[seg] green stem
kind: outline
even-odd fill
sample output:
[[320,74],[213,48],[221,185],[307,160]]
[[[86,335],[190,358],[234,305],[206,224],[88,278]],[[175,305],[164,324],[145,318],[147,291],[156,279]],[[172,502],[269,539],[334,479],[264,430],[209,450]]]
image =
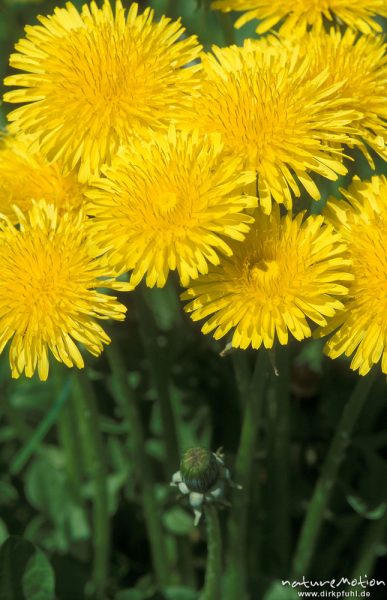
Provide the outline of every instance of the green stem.
[[222,545],[220,529],[217,509],[212,505],[207,505],[204,509],[207,531],[207,561],[204,587],[200,595],[199,600],[220,600],[221,596],[222,555]]
[[166,454],[165,471],[167,476],[176,471],[179,461],[180,454],[174,414],[171,401],[169,387],[169,370],[165,360],[165,355],[161,349],[157,346],[157,337],[158,335],[152,312],[147,306],[145,298],[139,297],[137,304],[137,308],[140,332],[144,348],[149,364],[149,374],[157,393],[160,410],[164,441],[166,448]]
[[74,414],[74,406],[70,400],[63,408],[57,422],[58,439],[63,450],[68,480],[74,497],[79,503],[81,499],[82,479],[82,473],[86,470],[81,460],[82,454],[76,418]]
[[289,418],[290,414],[289,399],[289,358],[287,346],[278,346],[276,350],[276,358],[279,375],[274,377],[274,393],[272,401],[269,405],[269,427],[270,433],[269,437],[268,466],[268,482],[267,487],[270,500],[268,504],[269,510],[269,532],[271,552],[268,554],[274,558],[277,575],[286,575],[287,571],[290,551],[289,486]]
[[[164,464],[165,477],[169,478],[178,468],[180,456],[180,452],[175,417],[170,394],[169,367],[166,363],[165,355],[157,344],[158,334],[153,313],[147,305],[145,292],[139,298],[137,305],[139,328],[145,352],[149,365],[149,374],[157,393],[163,432],[163,438],[166,450],[166,460]],[[188,541],[180,536],[176,538],[179,571],[183,576],[184,582],[191,585],[195,586],[195,575],[193,565],[192,551]],[[169,285],[161,291],[169,296],[169,304],[179,303],[173,285]]]
[[217,14],[221,24],[225,45],[235,45],[235,31],[231,15],[226,13],[221,12]]
[[306,514],[302,527],[293,562],[292,575],[294,579],[307,575],[310,564],[332,490],[341,465],[344,459],[352,431],[363,408],[376,374],[376,368],[366,377],[360,378],[344,408],[342,415],[330,446]]
[[17,453],[10,466],[10,473],[14,475],[18,474],[37,449],[51,428],[55,423],[70,393],[70,379],[68,378],[58,396],[54,401],[50,409],[38,425],[33,431],[30,437],[18,453]]
[[231,353],[231,359],[233,366],[235,379],[239,395],[240,403],[241,407],[244,408],[244,403],[246,399],[248,391],[250,381],[251,377],[251,372],[250,368],[247,353],[243,350],[237,350]]
[[93,387],[85,370],[76,371],[74,382],[74,407],[77,413],[78,423],[85,462],[91,480],[93,484],[93,547],[94,551],[93,580],[95,596],[98,600],[105,600],[108,574],[110,550],[110,521],[108,507],[107,475],[102,437],[100,430],[98,409]]
[[[247,517],[253,462],[262,409],[267,371],[267,354],[265,350],[261,350],[257,354],[255,367],[245,403],[245,409],[239,447],[235,463],[234,476],[236,483],[242,486],[242,490],[236,490],[232,497],[232,506],[230,512],[228,524],[228,547],[225,597],[227,600],[244,599],[247,594],[246,556]],[[257,475],[253,480],[257,486]]]
[[352,574],[351,580],[355,579],[359,580],[360,576],[364,579],[366,574],[370,578],[374,569],[375,563],[378,557],[378,550],[385,540],[387,527],[387,509],[382,518],[371,522],[368,526],[361,547],[359,557]]
[[145,450],[145,437],[136,399],[133,392],[128,383],[126,367],[119,349],[114,341],[106,350],[107,357],[112,371],[114,387],[113,391],[116,402],[120,406],[123,416],[127,423],[129,431],[128,438],[128,443],[136,471],[136,475],[141,488],[145,520],[154,569],[159,586],[162,588],[168,585],[170,581],[170,576],[165,535],[161,523],[158,506],[156,501],[153,477]]

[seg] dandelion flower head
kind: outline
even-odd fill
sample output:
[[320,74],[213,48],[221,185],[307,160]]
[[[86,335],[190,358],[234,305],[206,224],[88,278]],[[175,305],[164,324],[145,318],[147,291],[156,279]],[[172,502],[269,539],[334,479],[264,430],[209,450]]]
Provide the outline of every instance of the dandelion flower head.
[[[387,67],[386,44],[382,35],[360,35],[355,31],[348,29],[343,33],[331,27],[329,32],[322,31],[318,32],[312,31],[301,37],[294,35],[287,39],[288,45],[298,47],[302,55],[308,57],[310,61],[309,71],[311,79],[327,71],[329,75],[327,82],[332,85],[343,83],[338,91],[338,101],[341,97],[343,109],[353,105],[359,114],[356,124],[356,141],[373,167],[373,162],[365,146],[364,142],[383,158],[387,159],[386,142],[386,130],[387,108],[386,96],[387,84]],[[285,40],[280,40],[275,36],[269,36],[257,42],[258,45],[264,42],[269,46],[282,46],[286,44]]]
[[126,309],[115,297],[101,293],[98,288],[126,289],[127,285],[117,282],[102,266],[101,260],[95,256],[95,250],[86,230],[87,225],[81,211],[76,215],[68,212],[59,217],[57,208],[42,201],[33,204],[26,216],[20,213],[17,219],[20,224],[17,228],[7,218],[2,219],[0,233],[0,267],[2,275],[0,283],[0,353],[10,341],[9,354],[12,377],[17,378],[24,372],[27,377],[31,377],[37,369],[41,380],[47,380],[49,368],[49,353],[69,367],[82,368],[84,363],[77,343],[81,344],[96,357],[111,340],[97,321],[109,319],[124,320]]
[[8,102],[24,104],[8,115],[14,130],[32,134],[44,155],[51,161],[61,159],[67,169],[71,170],[79,165],[79,175],[83,181],[96,174],[103,163],[109,163],[121,144],[127,142],[134,135],[144,135],[148,128],[161,129],[187,109],[191,92],[197,77],[198,65],[188,66],[198,55],[201,49],[194,36],[181,39],[184,29],[179,22],[164,17],[158,22],[153,22],[153,11],[149,8],[139,15],[137,3],[132,3],[127,14],[120,0],[116,0],[114,13],[108,0],[100,9],[94,1],[83,6],[80,14],[71,2],[63,8],[56,8],[53,15],[39,18],[41,25],[26,27],[26,37],[16,44],[17,53],[11,54],[10,65],[23,72],[6,77],[5,84],[18,88],[5,94],[4,99]]
[[376,15],[387,16],[387,11],[385,0],[294,0],[290,2],[286,0],[216,0],[210,5],[214,8],[225,12],[234,11],[246,11],[234,24],[238,28],[255,19],[261,20],[256,29],[257,33],[264,33],[281,22],[280,33],[286,35],[292,31],[302,35],[310,26],[318,30],[323,29],[324,21],[330,23],[344,24],[363,33],[378,32],[383,30],[375,18]]
[[0,137],[0,212],[15,223],[19,214],[13,210],[14,204],[24,213],[30,208],[33,200],[42,200],[55,205],[60,213],[79,210],[82,206],[85,198],[84,193],[86,186],[80,183],[74,170],[64,176],[60,163],[53,163],[49,165],[42,155],[38,152],[34,154],[30,153],[28,137],[7,134]]
[[345,200],[329,199],[326,211],[327,218],[334,226],[348,247],[354,278],[350,284],[348,297],[345,303],[345,311],[335,316],[321,333],[335,332],[326,345],[326,352],[333,359],[341,355],[352,356],[351,367],[362,375],[368,374],[373,365],[381,361],[382,372],[387,374],[387,178],[383,176],[374,176],[370,181],[362,182],[356,176],[348,190],[341,190]]
[[[310,34],[305,37],[306,47],[312,62],[312,73],[322,72],[325,68],[329,70],[331,84],[345,80],[345,84],[339,92],[342,97],[352,99],[357,111],[361,113],[361,118],[357,123],[358,133],[356,137],[367,144],[385,160],[387,159],[386,136],[387,103],[386,99],[387,85],[387,67],[386,44],[382,36],[374,35],[357,35],[354,31],[347,29],[344,34],[332,29],[329,33],[322,33],[318,35]],[[361,143],[361,148],[373,167],[373,163],[365,146]]]
[[352,276],[346,272],[349,262],[344,256],[345,246],[331,226],[325,224],[322,215],[305,218],[301,212],[293,220],[289,213],[281,218],[278,205],[274,205],[272,213],[268,216],[256,210],[256,220],[243,244],[233,245],[233,255],[224,259],[218,267],[212,268],[207,276],[200,277],[182,296],[182,300],[191,300],[185,308],[193,320],[207,319],[201,330],[206,334],[212,332],[215,339],[219,339],[232,331],[231,346],[245,349],[250,345],[257,349],[263,344],[265,348],[272,348],[277,337],[280,344],[287,345],[290,333],[298,340],[311,336],[311,329],[307,319],[318,324],[326,324],[326,320],[344,307],[340,298],[348,292],[345,283]]
[[89,214],[93,216],[92,225],[95,237],[102,247],[110,252],[109,260],[121,270],[132,270],[130,281],[134,287],[145,277],[148,286],[164,286],[170,270],[177,270],[183,285],[188,285],[190,279],[208,271],[208,263],[219,264],[219,254],[230,255],[231,251],[227,238],[242,241],[254,219],[243,211],[256,206],[257,198],[241,193],[240,188],[255,179],[254,173],[242,173],[242,160],[238,158],[224,156],[220,135],[200,136],[197,131],[191,134],[171,127],[168,133],[156,135],[151,143],[135,142],[117,155],[111,167],[104,169],[105,177],[93,181],[87,194],[89,201],[87,208]]
[[292,204],[292,195],[300,196],[300,183],[315,200],[320,199],[320,193],[310,174],[316,173],[333,180],[347,171],[343,165],[340,144],[348,140],[347,133],[355,126],[350,123],[358,118],[355,110],[336,108],[338,84],[326,85],[327,73],[321,73],[312,79],[308,74],[309,58],[301,58],[296,47],[290,52],[288,46],[278,47],[266,53],[261,46],[247,42],[243,48],[231,47],[223,49],[214,48],[214,55],[203,55],[203,80],[200,94],[194,100],[197,125],[204,130],[220,133],[228,153],[243,158],[245,169],[257,171],[259,203],[268,214],[271,209],[272,199],[290,208]]

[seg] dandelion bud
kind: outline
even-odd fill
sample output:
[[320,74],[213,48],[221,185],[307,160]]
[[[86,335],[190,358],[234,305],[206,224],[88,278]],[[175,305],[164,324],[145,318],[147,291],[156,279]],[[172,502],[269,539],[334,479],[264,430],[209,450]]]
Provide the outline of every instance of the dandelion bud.
[[188,495],[189,502],[195,516],[195,525],[198,524],[202,514],[202,507],[204,503],[219,503],[224,505],[228,504],[225,498],[228,486],[235,486],[231,480],[229,471],[225,466],[221,455],[219,451],[214,453],[204,448],[197,447],[188,449],[184,452],[180,464],[180,470],[173,475],[171,485],[177,487],[182,495]]
[[204,448],[197,447],[186,450],[183,455],[180,464],[180,469],[182,480],[192,492],[197,492],[204,493],[210,489],[213,484],[217,481],[220,471],[220,466],[215,454]]

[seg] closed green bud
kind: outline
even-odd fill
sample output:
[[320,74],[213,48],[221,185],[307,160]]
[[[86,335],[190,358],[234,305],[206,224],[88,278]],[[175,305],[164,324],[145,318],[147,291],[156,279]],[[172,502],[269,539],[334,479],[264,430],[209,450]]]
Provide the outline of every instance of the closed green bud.
[[221,505],[228,505],[225,495],[229,486],[240,488],[231,481],[229,471],[225,466],[223,460],[223,456],[220,449],[215,453],[200,447],[187,449],[184,453],[180,463],[180,470],[173,474],[171,485],[178,488],[181,494],[188,496],[189,502],[194,512],[195,518],[195,525],[198,524],[202,514],[202,508],[203,504],[215,503]]
[[220,465],[214,453],[204,448],[198,447],[188,449],[184,452],[180,464],[180,469],[182,480],[192,492],[205,493],[213,486],[219,477],[220,473]]

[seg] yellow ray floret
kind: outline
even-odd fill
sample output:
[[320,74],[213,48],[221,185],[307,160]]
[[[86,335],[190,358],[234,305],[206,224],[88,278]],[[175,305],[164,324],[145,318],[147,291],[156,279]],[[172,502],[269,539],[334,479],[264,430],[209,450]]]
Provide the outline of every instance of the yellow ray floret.
[[363,375],[367,374],[373,365],[381,361],[382,372],[387,374],[387,178],[383,176],[375,176],[370,181],[362,182],[356,176],[348,190],[341,190],[345,200],[329,199],[325,214],[347,245],[352,264],[351,270],[355,278],[350,285],[348,298],[345,303],[345,311],[333,318],[321,333],[336,332],[326,345],[326,352],[332,359],[341,355],[352,356],[351,368]]
[[87,226],[81,211],[77,215],[66,213],[59,218],[56,207],[42,201],[34,204],[26,216],[19,214],[18,219],[20,226],[16,227],[6,218],[1,219],[0,232],[0,269],[2,274],[0,282],[0,353],[10,341],[9,354],[12,377],[17,378],[24,372],[27,377],[31,377],[37,368],[41,380],[47,380],[49,368],[49,350],[55,359],[71,367],[82,368],[84,363],[76,342],[80,343],[96,357],[111,340],[97,321],[111,319],[124,320],[126,308],[114,297],[101,293],[97,288],[128,289],[128,285],[116,281],[102,266],[101,260],[96,255],[86,231]]
[[17,223],[18,213],[13,209],[14,204],[24,213],[30,208],[33,200],[43,200],[56,206],[60,214],[71,211],[77,211],[83,206],[85,185],[80,183],[75,172],[63,175],[60,163],[47,164],[40,152],[32,154],[29,149],[28,137],[6,134],[0,137],[0,213],[7,216],[12,222]]
[[382,36],[376,35],[359,35],[348,28],[343,34],[332,29],[329,33],[313,34],[306,35],[300,43],[304,46],[305,55],[309,56],[311,61],[311,77],[327,69],[329,73],[328,83],[334,84],[344,81],[344,85],[339,92],[344,104],[347,99],[351,101],[358,112],[360,117],[356,124],[357,131],[353,136],[373,168],[373,161],[368,152],[364,142],[383,158],[387,160],[387,150],[386,146],[387,130],[386,126],[387,114],[387,67],[386,44]]
[[188,285],[190,279],[208,271],[208,263],[219,264],[219,254],[230,255],[231,251],[227,238],[242,240],[254,219],[243,211],[257,205],[257,198],[241,193],[240,188],[254,179],[255,173],[242,173],[242,162],[239,158],[225,157],[219,135],[199,136],[198,132],[177,132],[172,126],[168,133],[156,135],[151,143],[138,142],[121,151],[110,168],[104,170],[105,177],[94,181],[87,195],[90,200],[87,210],[93,217],[91,225],[96,239],[109,253],[109,260],[123,270],[132,270],[130,282],[136,286],[144,276],[148,286],[164,287],[170,270],[177,270],[183,285]]
[[56,8],[53,15],[39,18],[41,25],[26,27],[26,37],[16,44],[17,53],[11,55],[10,65],[24,72],[6,78],[5,84],[19,88],[4,95],[5,101],[24,104],[9,115],[14,128],[34,135],[37,145],[50,161],[61,159],[68,171],[80,165],[80,178],[85,181],[92,174],[96,174],[101,164],[110,162],[120,144],[149,129],[161,129],[187,109],[199,66],[187,66],[201,52],[195,36],[182,38],[184,30],[179,22],[164,17],[158,22],[153,22],[153,11],[147,7],[143,14],[138,14],[138,4],[132,3],[127,14],[120,1],[116,1],[114,14],[109,2],[106,0],[100,9],[95,2],[83,6],[81,13],[69,2],[65,8]]
[[271,215],[266,216],[260,210],[256,211],[256,221],[243,244],[233,246],[234,254],[193,284],[191,288],[182,294],[182,300],[192,300],[185,308],[193,320],[207,319],[202,328],[203,333],[213,333],[215,339],[219,339],[232,331],[232,346],[246,349],[249,345],[257,349],[263,344],[265,348],[271,348],[277,337],[280,344],[288,344],[289,332],[298,340],[311,336],[311,329],[307,319],[320,325],[326,324],[326,320],[344,307],[340,298],[346,295],[347,289],[343,283],[352,278],[347,271],[349,262],[345,257],[345,246],[331,226],[324,224],[323,216],[311,216],[305,219],[301,212],[293,220],[290,215],[280,217],[279,206],[274,206]]
[[344,24],[363,33],[378,32],[382,31],[382,27],[374,17],[378,15],[387,16],[387,10],[385,0],[291,0],[233,0],[216,0],[211,3],[212,8],[221,10],[225,12],[236,11],[246,11],[235,23],[236,28],[241,27],[248,22],[257,19],[261,21],[255,30],[261,34],[281,23],[280,28],[281,34],[295,33],[298,35],[303,33],[310,27],[319,30],[323,29],[324,23],[331,23]]
[[379,35],[360,35],[355,31],[348,29],[343,33],[332,28],[329,32],[322,31],[318,32],[313,31],[302,36],[292,36],[286,40],[271,35],[255,43],[259,46],[263,44],[267,49],[275,47],[283,48],[288,42],[290,52],[293,47],[298,48],[301,55],[306,57],[310,60],[309,75],[312,79],[324,72],[328,73],[327,85],[342,84],[337,93],[338,101],[341,97],[343,109],[354,106],[359,114],[354,135],[357,142],[373,168],[373,162],[368,152],[364,142],[383,158],[387,159],[386,139],[387,135],[386,127],[387,111],[387,67],[386,44],[383,37]]
[[260,204],[268,214],[273,200],[284,203],[287,208],[292,207],[292,195],[300,196],[300,183],[314,199],[320,199],[320,193],[310,174],[316,173],[333,180],[347,171],[343,165],[340,144],[351,140],[347,132],[354,133],[358,114],[350,107],[342,107],[339,90],[343,83],[327,84],[328,72],[323,72],[312,78],[309,74],[309,58],[300,56],[300,50],[296,48],[291,49],[286,45],[268,49],[247,41],[244,47],[214,48],[214,55],[203,55],[203,80],[200,93],[193,102],[197,118],[194,122],[205,131],[220,132],[226,149],[231,155],[242,158],[246,169],[256,171]]

